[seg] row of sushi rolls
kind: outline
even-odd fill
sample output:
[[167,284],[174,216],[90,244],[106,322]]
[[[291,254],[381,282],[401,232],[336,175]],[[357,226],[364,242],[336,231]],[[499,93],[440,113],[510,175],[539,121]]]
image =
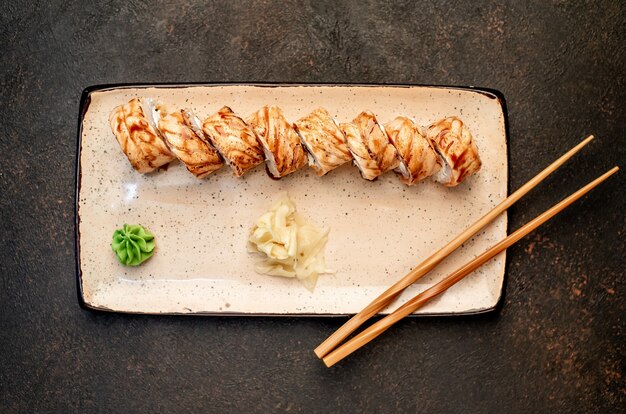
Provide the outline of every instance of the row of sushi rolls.
[[289,122],[280,108],[274,105],[265,106],[246,118],[242,118],[226,106],[202,121],[187,108],[171,112],[151,98],[134,98],[127,103],[114,108],[110,116],[111,127],[120,146],[135,170],[141,173],[149,173],[177,159],[196,177],[204,178],[227,164],[238,178],[265,161],[268,173],[277,179],[309,166],[320,176],[352,160],[364,179],[371,180],[390,170],[394,170],[405,184],[410,185],[429,177],[446,186],[455,186],[480,170],[481,161],[470,131],[460,118],[453,116],[438,120],[423,128],[409,117],[399,116],[383,125],[370,110],[362,112],[350,122],[338,123],[325,108],[319,108],[293,123]]

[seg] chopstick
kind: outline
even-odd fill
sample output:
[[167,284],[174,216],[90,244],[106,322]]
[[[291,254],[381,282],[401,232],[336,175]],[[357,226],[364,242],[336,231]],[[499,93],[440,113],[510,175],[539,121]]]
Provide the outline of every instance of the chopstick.
[[389,315],[369,327],[344,344],[333,351],[323,358],[325,364],[330,367],[371,341],[384,332],[401,319],[410,314],[458,282],[495,256],[505,250],[557,214],[618,171],[619,167],[615,167],[549,209],[507,237],[436,284],[417,295]]
[[314,351],[318,358],[322,358],[335,348],[349,335],[370,318],[388,305],[406,288],[425,275],[456,249],[532,189],[591,141],[594,137],[590,135],[526,183],[450,242],[425,260],[375,299],[361,311],[355,315],[317,347]]

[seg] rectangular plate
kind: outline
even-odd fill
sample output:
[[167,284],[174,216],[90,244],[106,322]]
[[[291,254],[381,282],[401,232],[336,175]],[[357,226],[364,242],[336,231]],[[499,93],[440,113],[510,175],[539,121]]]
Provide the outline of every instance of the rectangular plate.
[[[183,314],[332,315],[355,314],[398,279],[505,198],[507,194],[507,146],[504,101],[499,92],[469,88],[395,85],[192,84],[188,85],[135,85],[90,87],[83,93],[78,145],[76,222],[78,283],[81,305],[93,309],[134,313]],[[352,120],[362,110],[372,110],[383,124],[398,115],[413,116],[422,127],[445,116],[458,115],[471,130],[484,165],[479,173],[454,189],[427,180],[408,188],[391,172],[371,183],[361,178],[356,168],[349,163],[321,178],[308,168],[277,181],[269,178],[261,166],[237,180],[226,167],[201,181],[176,162],[166,170],[143,176],[133,170],[111,132],[108,117],[112,109],[134,97],[151,97],[171,108],[191,108],[202,120],[226,104],[245,117],[265,104],[278,104],[292,122],[321,105],[340,121]],[[260,275],[252,269],[259,258],[246,252],[246,239],[255,220],[285,191],[293,199],[299,212],[317,225],[331,229],[326,251],[327,265],[337,273],[321,276],[312,294],[296,280]],[[459,314],[492,311],[501,297],[505,267],[505,252],[417,312],[421,314]],[[406,291],[385,314],[506,236],[507,220],[505,213],[464,245],[435,270]],[[153,257],[138,268],[120,266],[110,248],[112,232],[124,224],[141,223],[156,235],[157,249]]]

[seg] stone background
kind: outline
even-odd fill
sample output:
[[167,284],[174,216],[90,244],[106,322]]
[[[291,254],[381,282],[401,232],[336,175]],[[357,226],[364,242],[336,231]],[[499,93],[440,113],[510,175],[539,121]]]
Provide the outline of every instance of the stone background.
[[485,412],[618,412],[626,409],[625,354],[625,171],[618,175],[508,251],[506,295],[498,311],[483,316],[406,319],[370,346],[329,370],[312,355],[312,349],[346,320],[318,318],[161,317],[93,313],[79,308],[76,296],[74,244],[74,179],[78,102],[83,87],[104,83],[250,81],[396,83],[471,85],[500,89],[507,99],[510,128],[510,188],[514,190],[587,134],[594,133],[599,138],[510,211],[510,229],[515,229],[557,201],[613,166],[623,164],[626,153],[625,123],[626,6],[620,1],[446,1],[424,2],[400,1],[305,2],[99,1],[4,1],[0,6],[1,117],[0,122],[0,412]]

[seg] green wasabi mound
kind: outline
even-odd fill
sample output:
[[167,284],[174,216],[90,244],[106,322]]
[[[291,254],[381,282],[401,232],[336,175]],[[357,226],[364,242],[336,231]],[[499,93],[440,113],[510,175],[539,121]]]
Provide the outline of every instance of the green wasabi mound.
[[130,225],[124,224],[123,228],[114,230],[111,246],[121,264],[128,266],[135,266],[139,265],[150,258],[154,254],[155,243],[153,234],[140,225]]

